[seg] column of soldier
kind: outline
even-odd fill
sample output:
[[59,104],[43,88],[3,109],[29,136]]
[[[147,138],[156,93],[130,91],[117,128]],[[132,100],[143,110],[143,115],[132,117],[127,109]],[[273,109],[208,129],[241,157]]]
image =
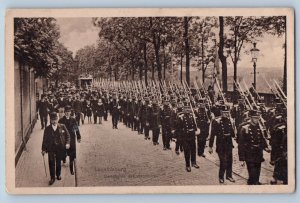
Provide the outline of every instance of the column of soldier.
[[[71,149],[75,150],[72,155],[72,160],[76,157],[76,141],[75,133],[80,142],[79,124],[83,124],[88,116],[88,123],[92,123],[92,115],[94,124],[101,124],[103,119],[107,122],[108,112],[112,116],[112,129],[118,129],[118,122],[122,122],[133,131],[144,135],[144,140],[150,140],[149,131],[152,131],[152,139],[153,145],[159,145],[159,137],[161,133],[163,150],[171,150],[170,143],[175,140],[176,145],[175,150],[176,154],[184,153],[186,170],[190,173],[192,167],[199,169],[196,160],[196,153],[200,157],[205,157],[205,149],[208,144],[208,153],[213,153],[214,140],[216,139],[216,149],[220,162],[218,178],[220,183],[224,183],[224,177],[231,182],[235,182],[232,176],[233,142],[238,142],[238,155],[242,166],[246,165],[249,176],[247,183],[251,185],[260,185],[259,179],[261,168],[261,164],[264,160],[263,151],[271,152],[271,160],[270,164],[274,165],[273,179],[269,183],[274,184],[282,183],[287,185],[287,133],[286,120],[287,116],[286,103],[286,97],[276,82],[274,87],[268,84],[275,96],[274,107],[267,109],[261,98],[253,87],[248,88],[244,82],[245,90],[237,81],[232,103],[227,102],[226,97],[222,92],[216,79],[218,94],[215,94],[214,88],[210,85],[207,91],[201,83],[199,89],[198,82],[194,81],[192,90],[187,83],[158,81],[150,81],[147,85],[141,81],[124,81],[120,82],[104,80],[95,80],[92,89],[86,90],[76,89],[70,90],[66,88],[50,89],[47,95],[43,95],[38,107],[43,129],[47,124],[47,115],[50,111],[50,120],[56,119],[57,112],[60,118],[59,123],[65,124],[71,136]],[[55,181],[54,166],[49,166],[52,171],[50,183]],[[65,117],[73,117],[72,125],[66,121]],[[73,163],[70,162],[70,170],[73,175]],[[43,147],[43,153],[47,152],[47,148]],[[55,174],[60,178],[60,170]]]

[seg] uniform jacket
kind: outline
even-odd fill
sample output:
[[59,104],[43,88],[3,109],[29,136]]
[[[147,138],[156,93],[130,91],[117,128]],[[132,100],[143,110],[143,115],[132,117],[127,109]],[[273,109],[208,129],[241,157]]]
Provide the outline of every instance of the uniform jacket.
[[254,126],[254,125],[249,124],[244,126],[243,125],[242,130],[239,139],[238,152],[239,156],[239,160],[242,161],[250,162],[259,163],[264,161],[263,156],[263,151],[267,146],[266,140],[265,140],[261,131],[258,125]]
[[200,133],[204,135],[208,136],[209,130],[209,118],[206,116],[210,113],[206,112],[208,113],[204,112],[207,110],[204,108],[199,108],[197,112],[196,110],[195,113],[196,117],[197,125],[200,129]]
[[153,128],[159,128],[159,125],[161,125],[160,115],[160,111],[161,111],[159,106],[157,105],[152,105],[152,107],[150,113],[150,127]]
[[234,133],[231,122],[230,122],[229,118],[219,117],[221,118],[216,118],[216,119],[212,121],[211,136],[209,142],[209,147],[213,147],[214,141],[215,136],[216,138],[216,152],[219,153],[220,153],[228,151],[232,151],[233,146],[232,139],[234,137]]
[[172,114],[172,109],[169,107],[164,107],[162,111],[161,112],[161,120],[162,128],[173,129],[174,127],[174,122],[175,120],[173,112]]
[[280,123],[276,125],[273,128],[271,135],[271,139],[270,143],[272,148],[271,155],[271,161],[275,161],[274,162],[281,160],[286,159],[287,149],[287,131],[286,124],[284,123]]
[[178,127],[178,131],[175,133],[177,134],[179,133],[181,137],[182,140],[190,140],[195,139],[195,132],[197,129],[196,124],[191,113],[182,113],[182,112],[178,114],[178,118],[176,124],[177,129]]

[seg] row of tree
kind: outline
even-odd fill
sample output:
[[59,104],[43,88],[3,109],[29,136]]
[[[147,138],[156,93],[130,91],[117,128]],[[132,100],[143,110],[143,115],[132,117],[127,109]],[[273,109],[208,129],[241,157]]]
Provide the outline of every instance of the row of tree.
[[[218,74],[222,75],[222,82],[223,90],[227,92],[227,67],[229,58],[234,68],[234,80],[237,80],[238,70],[238,63],[241,58],[241,53],[246,52],[245,45],[254,41],[265,34],[269,34],[281,36],[285,34],[286,26],[286,18],[282,16],[260,17],[224,17],[161,17],[93,18],[92,22],[94,26],[99,27],[99,37],[97,45],[86,46],[77,52],[74,59],[72,53],[59,41],[60,33],[59,29],[54,18],[15,18],[14,37],[15,55],[20,61],[33,67],[37,76],[53,78],[57,81],[62,78],[69,80],[74,80],[82,73],[90,73],[95,77],[104,77],[117,80],[126,79],[138,79],[143,80],[147,83],[149,78],[162,80],[173,80],[178,68],[180,65],[180,79],[183,79],[183,72],[185,72],[186,82],[190,84],[190,66],[195,67],[202,72],[202,82],[208,77],[214,77]],[[285,50],[284,61],[284,74],[282,78],[286,79],[286,42],[283,46]],[[213,67],[213,73],[207,74],[208,67]],[[283,88],[286,92],[286,80],[283,80]],[[219,71],[219,61],[222,65]]]
[[31,68],[33,68],[37,77],[45,77],[53,79],[57,82],[61,79],[71,74],[72,67],[74,67],[74,61],[72,56],[72,52],[67,49],[63,44],[59,42],[60,31],[55,18],[14,18],[14,50],[15,58],[19,60],[21,66],[27,65]]
[[[227,92],[227,67],[229,59],[234,69],[234,80],[237,80],[238,70],[238,64],[241,59],[241,53],[248,51],[244,49],[246,44],[254,42],[258,38],[266,34],[282,36],[285,32],[286,23],[284,16],[259,17],[244,17],[240,16],[232,17],[224,17],[135,17],[123,18],[119,17],[113,18],[93,18],[93,24],[100,28],[98,44],[95,46],[87,46],[77,52],[75,59],[79,71],[92,73],[95,76],[113,78],[116,80],[125,79],[136,79],[145,80],[147,84],[148,77],[167,80],[172,79],[179,65],[181,67],[180,76],[182,80],[182,72],[185,71],[186,81],[190,84],[190,66],[195,67],[202,72],[202,81],[204,82],[207,77],[214,77],[218,74],[222,75],[223,90]],[[209,66],[214,67],[214,75],[210,75],[206,72]],[[284,72],[286,73],[286,55],[285,58]],[[219,65],[219,59],[221,64],[221,70],[218,69]],[[181,69],[185,66],[185,70]]]

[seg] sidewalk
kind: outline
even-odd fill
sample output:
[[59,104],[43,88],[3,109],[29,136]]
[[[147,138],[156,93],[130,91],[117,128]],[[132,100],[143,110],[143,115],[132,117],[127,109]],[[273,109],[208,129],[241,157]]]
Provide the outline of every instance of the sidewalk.
[[[37,122],[28,141],[26,146],[27,150],[23,152],[16,167],[16,187],[43,187],[47,186],[50,179],[48,160],[48,156],[46,153],[44,157],[45,161],[47,176],[46,178],[45,171],[43,161],[43,157],[41,153],[41,149],[44,130],[41,130],[40,120],[37,120]],[[68,166],[62,166],[62,170],[61,174],[62,178],[60,181],[56,180],[53,186],[61,187],[66,186],[75,186],[75,177],[70,174]]]

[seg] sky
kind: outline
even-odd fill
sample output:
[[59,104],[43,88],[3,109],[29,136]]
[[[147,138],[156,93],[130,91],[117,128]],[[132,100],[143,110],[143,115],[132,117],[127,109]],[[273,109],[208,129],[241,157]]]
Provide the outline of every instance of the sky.
[[[85,46],[90,45],[96,44],[98,38],[99,28],[93,26],[92,22],[92,18],[57,18],[57,23],[60,27],[61,35],[60,42],[64,44],[67,48],[73,52],[74,57],[77,51]],[[257,70],[259,71],[260,68],[270,67],[271,68],[283,68],[283,60],[284,52],[283,48],[284,38],[270,35],[265,35],[265,36],[257,40],[257,47],[260,51],[259,57],[257,63]],[[253,45],[251,44],[246,44],[245,48],[242,51],[241,55],[241,59],[238,65],[240,67],[246,67],[248,68],[253,66],[253,63],[251,61],[251,54],[245,54],[244,52],[251,49]],[[231,59],[228,58],[229,67],[229,71],[232,66]]]
[[59,25],[61,34],[59,41],[65,45],[69,50],[73,52],[73,56],[75,56],[76,52],[80,49],[88,45],[91,45],[96,44],[98,37],[99,29],[92,24],[92,18],[57,18],[57,24]]

